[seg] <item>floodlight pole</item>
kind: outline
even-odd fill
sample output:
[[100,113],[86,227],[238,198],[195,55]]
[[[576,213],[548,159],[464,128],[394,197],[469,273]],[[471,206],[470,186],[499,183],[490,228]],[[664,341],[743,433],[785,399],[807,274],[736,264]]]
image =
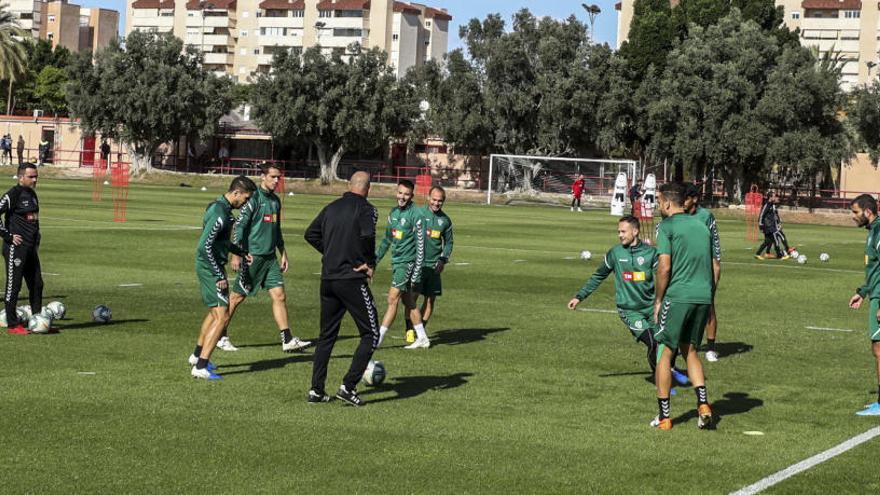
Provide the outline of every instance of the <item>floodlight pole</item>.
[[594,40],[594,25],[596,17],[601,13],[601,9],[598,5],[594,4],[588,5],[582,2],[582,6],[587,13],[590,27],[589,36],[589,42],[592,44]]

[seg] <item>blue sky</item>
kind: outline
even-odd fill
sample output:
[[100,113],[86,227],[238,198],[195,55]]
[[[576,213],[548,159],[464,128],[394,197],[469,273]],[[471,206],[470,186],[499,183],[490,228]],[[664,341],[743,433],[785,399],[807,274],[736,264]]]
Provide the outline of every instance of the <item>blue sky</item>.
[[[482,18],[491,13],[500,13],[509,24],[512,14],[522,8],[527,8],[536,15],[543,16],[547,15],[559,18],[565,18],[572,14],[577,15],[582,21],[586,21],[586,13],[581,6],[582,0],[553,0],[531,1],[491,0],[423,0],[419,2],[438,8],[446,8],[453,17],[450,33],[449,46],[450,51],[462,46],[458,36],[459,25],[467,23],[471,18]],[[597,17],[595,27],[596,31],[595,40],[599,42],[606,42],[612,46],[616,44],[617,13],[614,9],[615,0],[585,0],[589,4],[597,4],[603,12]],[[122,17],[120,31],[124,31],[125,0],[80,0],[76,2],[83,6],[93,6],[109,8],[119,11]]]

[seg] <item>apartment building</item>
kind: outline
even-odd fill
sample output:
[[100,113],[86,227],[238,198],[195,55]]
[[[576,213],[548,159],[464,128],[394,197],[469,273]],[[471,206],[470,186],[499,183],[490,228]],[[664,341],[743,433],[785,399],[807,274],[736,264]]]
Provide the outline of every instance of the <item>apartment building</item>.
[[58,0],[47,2],[31,0],[12,0],[9,4],[9,10],[17,19],[22,28],[36,38],[50,41],[53,46],[62,46],[73,52],[92,51],[105,47],[114,39],[118,38],[119,20],[119,13],[113,10],[100,8],[86,8],[70,3],[66,0]]
[[327,52],[346,53],[354,42],[366,48],[379,47],[389,54],[390,62],[400,77],[410,68],[431,59],[440,59],[447,52],[450,15],[444,10],[420,4],[386,0],[129,0],[125,33],[136,30],[173,33],[187,44],[201,49],[204,54],[204,66],[216,72],[227,74],[241,82],[248,82],[253,75],[270,70],[273,56],[277,50],[299,52],[308,47],[319,45]]

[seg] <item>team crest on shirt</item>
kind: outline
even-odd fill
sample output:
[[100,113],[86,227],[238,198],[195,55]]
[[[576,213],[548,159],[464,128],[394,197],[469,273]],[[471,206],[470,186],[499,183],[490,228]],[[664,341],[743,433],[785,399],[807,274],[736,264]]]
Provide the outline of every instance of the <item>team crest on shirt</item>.
[[400,221],[401,225],[406,225],[406,220],[405,218],[401,218]]
[[639,265],[643,265],[645,261],[644,257],[641,257],[641,256],[637,258],[637,261]]
[[642,320],[638,320],[637,322],[636,320],[635,327],[638,329],[642,329],[643,325],[643,324]]
[[438,219],[438,225],[442,227],[444,223],[443,219]]

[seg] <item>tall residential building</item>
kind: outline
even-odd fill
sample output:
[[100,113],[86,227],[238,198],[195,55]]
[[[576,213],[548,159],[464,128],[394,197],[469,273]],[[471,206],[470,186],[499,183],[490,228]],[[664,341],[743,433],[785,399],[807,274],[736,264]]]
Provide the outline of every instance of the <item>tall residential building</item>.
[[400,77],[410,68],[431,59],[440,59],[447,52],[450,15],[445,11],[420,4],[386,0],[129,0],[125,33],[135,31],[169,32],[204,52],[204,65],[218,73],[226,73],[241,82],[247,82],[253,74],[270,71],[273,54],[279,50],[300,52],[305,48],[320,45],[324,51],[345,53],[352,42],[367,47],[379,47],[389,54],[390,62]]
[[60,45],[73,52],[92,51],[105,47],[114,39],[118,38],[119,20],[119,13],[113,10],[100,8],[86,8],[70,3],[66,0],[58,0],[46,2],[31,0],[12,0],[9,5],[9,10],[18,20],[21,27],[35,38],[47,40],[55,47]]
[[[880,73],[880,60],[878,54],[880,31],[880,2],[864,2],[860,0],[775,0],[776,6],[784,9],[785,24],[792,30],[799,29],[801,45],[814,47],[822,54],[831,52],[840,56],[842,63],[842,89],[847,90],[874,80]],[[633,15],[633,7],[635,0],[623,0],[615,5],[618,12],[618,31],[617,42],[618,48],[627,39]],[[677,0],[672,0],[672,5],[676,4]]]

